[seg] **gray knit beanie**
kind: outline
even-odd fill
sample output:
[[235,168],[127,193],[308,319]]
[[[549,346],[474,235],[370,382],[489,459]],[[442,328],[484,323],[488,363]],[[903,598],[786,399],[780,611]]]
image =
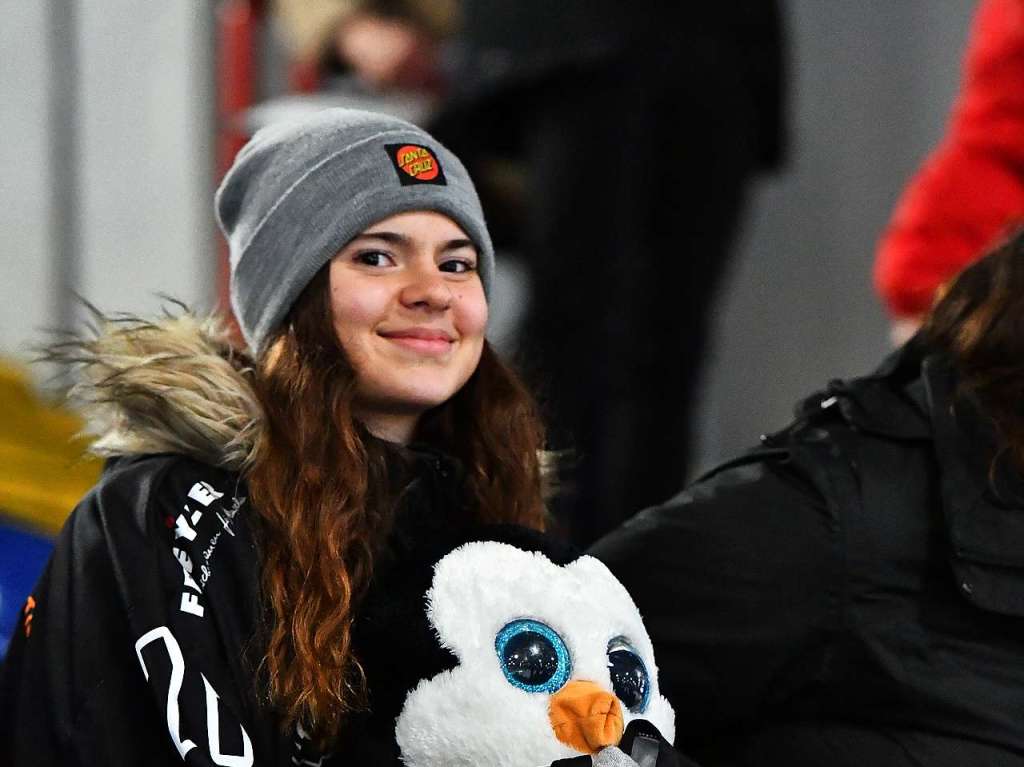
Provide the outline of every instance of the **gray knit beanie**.
[[382,114],[346,109],[327,109],[301,121],[271,125],[258,131],[240,152],[215,195],[217,220],[230,245],[231,305],[250,349],[258,353],[311,279],[342,247],[370,226],[394,214],[419,210],[435,211],[447,215],[461,227],[479,251],[478,270],[486,292],[494,272],[493,248],[473,183],[458,158],[419,127]]

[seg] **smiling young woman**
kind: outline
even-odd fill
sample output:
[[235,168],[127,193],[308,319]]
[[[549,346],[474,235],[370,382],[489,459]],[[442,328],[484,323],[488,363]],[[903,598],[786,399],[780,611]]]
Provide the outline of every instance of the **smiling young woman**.
[[318,764],[328,751],[344,748],[345,726],[369,701],[354,630],[371,581],[400,559],[396,542],[418,540],[423,531],[456,530],[491,521],[543,528],[542,430],[533,401],[485,340],[493,251],[473,185],[458,159],[418,128],[393,118],[347,110],[326,110],[309,121],[264,129],[243,149],[217,194],[217,217],[230,245],[232,307],[249,348],[237,350],[219,323],[186,314],[154,322],[122,319],[104,326],[96,337],[55,346],[52,355],[82,367],[77,394],[99,436],[92,449],[112,458],[100,483],[70,517],[34,597],[32,632],[15,637],[0,682],[0,762],[16,764],[172,764]]
[[466,383],[480,360],[487,320],[487,304],[477,269],[478,256],[472,242],[452,220],[438,213],[418,211],[399,214],[383,220],[356,237],[330,262],[329,277],[334,327],[348,360],[360,371],[356,407],[361,421],[376,435],[397,442],[408,442],[422,413],[445,402]]

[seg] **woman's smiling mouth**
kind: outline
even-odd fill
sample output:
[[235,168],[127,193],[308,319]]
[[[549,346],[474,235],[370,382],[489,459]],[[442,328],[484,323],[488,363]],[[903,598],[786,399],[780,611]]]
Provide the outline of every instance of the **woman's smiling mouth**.
[[441,329],[422,327],[412,327],[399,329],[378,331],[378,335],[408,350],[422,354],[435,355],[443,355],[452,349],[455,340],[451,334]]

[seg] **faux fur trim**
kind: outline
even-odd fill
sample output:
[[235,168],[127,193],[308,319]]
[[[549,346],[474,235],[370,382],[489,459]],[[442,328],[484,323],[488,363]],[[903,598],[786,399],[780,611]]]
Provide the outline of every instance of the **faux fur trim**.
[[250,464],[262,426],[262,413],[249,379],[252,361],[234,348],[224,321],[218,317],[199,317],[183,308],[181,313],[168,313],[153,322],[127,315],[107,316],[94,310],[94,323],[88,335],[53,344],[44,351],[42,359],[71,367],[74,382],[67,398],[86,420],[85,433],[95,436],[89,451],[104,457],[165,452],[184,454],[213,465],[238,470]]

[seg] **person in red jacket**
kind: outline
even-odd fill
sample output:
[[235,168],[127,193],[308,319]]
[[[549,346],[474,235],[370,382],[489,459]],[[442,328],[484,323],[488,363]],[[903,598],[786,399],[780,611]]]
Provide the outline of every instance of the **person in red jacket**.
[[936,291],[963,268],[978,259],[989,245],[1024,218],[1024,0],[982,0],[977,8],[969,39],[960,94],[951,116],[947,134],[906,188],[880,241],[874,272],[875,285],[894,321],[894,337],[904,341],[932,304]]

